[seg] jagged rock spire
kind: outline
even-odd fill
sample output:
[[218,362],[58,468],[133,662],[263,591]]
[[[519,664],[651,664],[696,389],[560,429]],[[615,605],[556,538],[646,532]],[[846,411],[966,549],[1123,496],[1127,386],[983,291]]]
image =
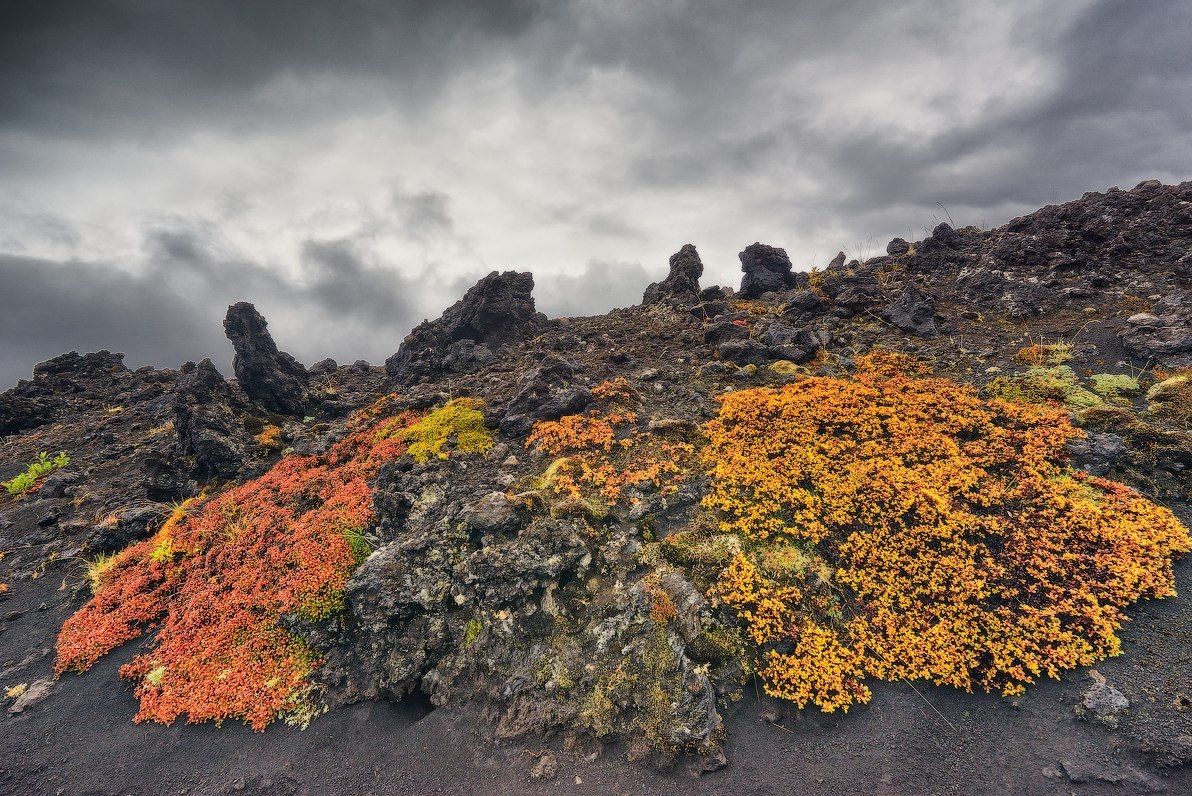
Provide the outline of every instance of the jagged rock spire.
[[309,377],[303,365],[285,351],[279,351],[267,329],[267,322],[251,303],[239,302],[230,306],[224,321],[225,333],[235,349],[233,369],[242,390],[252,399],[271,411],[291,415],[303,415],[307,408],[307,389]]
[[704,266],[694,245],[686,243],[679,251],[669,258],[669,274],[662,282],[652,283],[644,292],[642,304],[647,305],[657,304],[671,299],[686,306],[700,302],[699,278],[703,275]]

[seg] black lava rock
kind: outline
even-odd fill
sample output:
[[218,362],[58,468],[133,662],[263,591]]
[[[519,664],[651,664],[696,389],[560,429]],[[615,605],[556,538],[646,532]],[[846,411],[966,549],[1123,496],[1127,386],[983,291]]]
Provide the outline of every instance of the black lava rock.
[[679,305],[689,306],[700,301],[701,295],[699,279],[703,272],[704,267],[695,247],[691,244],[686,244],[675,254],[669,258],[669,274],[662,282],[652,283],[645,291],[642,304],[648,305],[671,301]]
[[302,416],[308,408],[307,391],[309,376],[305,368],[286,352],[279,351],[267,329],[267,322],[251,303],[239,302],[229,307],[224,322],[225,333],[235,349],[233,370],[244,393],[270,411],[282,414]]
[[745,298],[756,298],[767,292],[780,291],[807,286],[807,276],[802,274],[796,275],[785,250],[754,242],[739,254],[743,273],[740,295]]
[[[439,319],[423,322],[407,336],[397,352],[386,361],[387,376],[394,384],[409,385],[448,372],[468,372],[488,362],[501,347],[532,335],[545,321],[545,317],[536,311],[532,293],[534,282],[532,274],[511,271],[500,273],[493,271],[470,288],[462,299],[447,309]],[[470,341],[471,345],[454,346],[463,341]]]

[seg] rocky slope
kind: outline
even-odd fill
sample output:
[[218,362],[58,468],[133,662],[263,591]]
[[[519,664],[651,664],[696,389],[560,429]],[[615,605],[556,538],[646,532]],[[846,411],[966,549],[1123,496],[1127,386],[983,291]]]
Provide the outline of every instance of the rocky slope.
[[[229,308],[224,327],[237,352],[230,381],[208,359],[173,370],[124,368],[120,353],[66,354],[36,366],[32,378],[0,396],[0,481],[16,477],[39,452],[67,451],[70,461],[18,498],[0,498],[0,582],[7,584],[0,685],[28,684],[12,701],[11,731],[31,712],[55,710],[54,692],[75,675],[52,678],[50,649],[64,618],[91,597],[84,575],[96,558],[156,537],[171,504],[264,476],[283,456],[331,457],[363,427],[358,411],[379,405],[424,416],[463,395],[481,399],[490,447],[471,455],[399,456],[369,476],[371,524],[361,532],[368,549],[343,585],[344,609],[324,617],[285,611],[278,621],[319,655],[304,715],[376,698],[409,699],[411,694],[482,717],[485,736],[500,741],[557,738],[569,754],[596,759],[606,743],[621,743],[628,757],[699,772],[725,765],[726,719],[742,697],[754,698],[753,666],[734,611],[711,593],[716,568],[676,542],[706,517],[707,470],[691,463],[672,481],[666,471],[628,483],[599,501],[553,488],[555,455],[533,435],[538,424],[575,416],[631,415],[617,438],[680,459],[719,410],[717,396],[735,390],[851,375],[860,356],[879,348],[914,355],[940,376],[975,385],[985,395],[1031,400],[1067,410],[1086,434],[1067,443],[1074,467],[1128,484],[1188,522],[1192,515],[1192,401],[1182,369],[1192,366],[1192,184],[1146,183],[1039,210],[993,231],[940,225],[924,241],[891,240],[886,255],[797,274],[782,250],[757,243],[741,252],[742,288],[700,287],[703,264],[690,244],[673,256],[666,277],[647,288],[642,304],[595,317],[549,319],[535,311],[530,274],[490,273],[438,319],[415,328],[383,367],[323,361],[307,368],[277,348],[260,313],[244,302]],[[1124,656],[1098,668],[1109,673],[1059,707],[1079,733],[1101,733],[1136,762],[1097,769],[1145,791],[1192,759],[1192,699],[1187,598],[1163,606],[1162,620],[1134,629]],[[967,697],[921,684],[930,702]],[[535,774],[552,778],[553,755],[543,754]],[[1176,563],[1176,586],[1188,588],[1188,563]],[[1083,776],[1056,763],[1054,777],[1076,782]],[[660,457],[617,466],[659,466]]]

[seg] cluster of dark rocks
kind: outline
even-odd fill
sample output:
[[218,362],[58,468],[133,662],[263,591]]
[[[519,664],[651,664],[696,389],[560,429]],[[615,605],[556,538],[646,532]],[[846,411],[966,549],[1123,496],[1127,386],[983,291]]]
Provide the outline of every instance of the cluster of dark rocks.
[[[824,270],[810,274],[795,271],[785,250],[756,242],[740,252],[741,288],[699,287],[704,266],[694,245],[687,244],[671,257],[667,277],[645,289],[642,306],[666,305],[684,309],[709,322],[702,338],[727,360],[743,364],[778,358],[802,363],[828,342],[841,319],[870,316],[911,337],[932,338],[954,326],[958,317],[996,315],[1019,321],[1079,305],[1103,306],[1110,300],[1135,308],[1119,327],[1121,342],[1133,354],[1170,367],[1188,366],[1192,355],[1192,184],[1166,185],[1148,180],[1131,191],[1114,190],[1047,207],[990,231],[939,223],[925,239],[912,243],[897,237],[888,244],[886,255],[861,262],[838,255]],[[485,368],[509,345],[531,339],[552,325],[535,307],[532,274],[509,272],[488,274],[437,319],[419,324],[384,365],[390,384],[407,387]],[[265,320],[252,305],[242,301],[229,307],[223,327],[235,350],[233,369],[240,392],[266,412],[298,417],[320,409],[335,411],[334,403],[311,393],[311,379],[338,370],[330,359],[308,369],[274,344]],[[103,351],[91,354],[68,353],[35,366],[33,378],[0,395],[0,436],[41,426],[80,408],[75,396],[126,371],[120,354]],[[782,318],[744,329],[746,318],[729,300],[766,298],[784,302]],[[548,368],[542,379],[566,383]],[[515,410],[509,428],[524,427]],[[194,378],[188,376],[179,389],[190,392]]]
[[[417,463],[405,458],[384,468],[373,486],[378,525],[367,534],[374,549],[348,584],[348,612],[328,623],[287,622],[320,650],[327,663],[320,676],[332,704],[424,690],[436,704],[477,703],[502,739],[563,730],[578,737],[586,729],[639,743],[647,726],[656,745],[699,750],[711,768],[723,761],[721,707],[741,682],[740,662],[708,639],[731,624],[677,568],[654,565],[655,583],[675,605],[679,618],[658,636],[642,574],[644,533],[685,526],[697,508],[698,482],[665,496],[645,488],[602,514],[581,502],[548,506],[535,482],[550,462],[522,444],[535,423],[582,411],[594,402],[593,385],[624,373],[647,399],[642,428],[672,429],[712,411],[714,394],[778,361],[812,368],[820,351],[846,358],[876,345],[934,354],[949,362],[969,356],[951,336],[983,337],[990,364],[1009,360],[993,344],[1009,340],[1005,326],[1059,319],[1069,326],[1092,323],[1105,354],[1176,367],[1192,362],[1192,188],[1145,183],[1132,191],[1112,191],[1044,209],[991,231],[940,223],[922,241],[891,240],[884,255],[861,262],[838,254],[823,270],[800,274],[782,249],[755,242],[740,253],[741,287],[700,286],[705,264],[690,243],[671,256],[667,276],[647,288],[640,306],[589,319],[548,319],[535,308],[532,275],[513,271],[487,274],[439,317],[416,326],[383,368],[325,360],[308,367],[277,347],[260,312],[244,301],[229,307],[223,326],[235,352],[230,380],[208,359],[171,370],[127,369],[120,353],[67,354],[37,365],[31,379],[0,395],[0,436],[18,439],[74,417],[100,418],[95,428],[79,430],[71,447],[73,466],[45,484],[40,501],[20,506],[0,535],[6,542],[53,544],[57,533],[64,551],[109,552],[149,535],[161,519],[161,502],[193,496],[205,486],[250,477],[274,463],[281,450],[262,447],[256,434],[272,425],[296,453],[319,453],[346,433],[345,415],[396,389],[402,407],[429,408],[459,394],[482,397],[497,444],[486,457]],[[1177,475],[1190,465],[1175,432],[1162,439],[1162,459],[1154,459],[1156,435],[1148,430],[1149,460],[1137,459],[1131,430],[1092,431],[1072,452],[1089,472],[1113,475],[1124,461]],[[89,489],[106,496],[104,522],[72,517],[71,502]],[[659,663],[651,677],[614,678],[625,659]],[[571,694],[601,695],[581,704]]]
[[422,323],[407,336],[395,354],[384,364],[390,380],[397,385],[412,385],[451,373],[470,372],[490,363],[503,346],[526,338],[546,322],[545,316],[537,312],[532,294],[534,282],[531,273],[494,271],[479,281],[456,303],[447,309],[439,319]]

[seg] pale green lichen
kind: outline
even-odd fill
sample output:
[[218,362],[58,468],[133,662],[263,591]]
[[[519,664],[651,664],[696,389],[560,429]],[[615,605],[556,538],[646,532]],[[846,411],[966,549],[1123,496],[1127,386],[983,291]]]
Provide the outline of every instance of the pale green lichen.
[[1101,373],[1092,375],[1090,378],[1094,392],[1108,400],[1115,401],[1140,392],[1140,386],[1137,378],[1122,374]]
[[1146,397],[1149,410],[1155,416],[1178,424],[1187,425],[1192,423],[1192,382],[1187,374],[1179,374],[1153,385],[1148,391]]
[[1058,401],[1077,409],[1100,405],[1104,403],[1101,397],[1081,385],[1077,374],[1067,364],[1051,367],[1033,367],[1023,372],[995,378],[987,385],[986,390],[992,397],[1019,402],[1038,403],[1049,401]]

